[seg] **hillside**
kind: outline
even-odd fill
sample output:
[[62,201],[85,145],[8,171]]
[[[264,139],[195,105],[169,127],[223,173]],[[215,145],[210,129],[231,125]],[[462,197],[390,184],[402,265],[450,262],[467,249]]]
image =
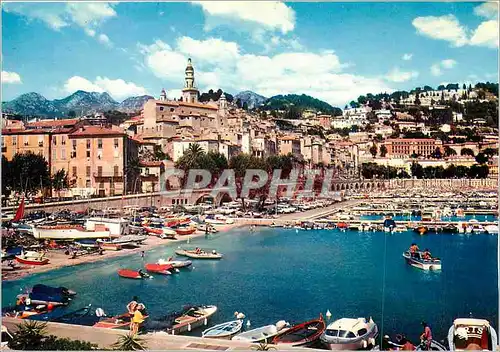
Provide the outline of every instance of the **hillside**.
[[300,95],[292,94],[286,95],[277,95],[270,98],[264,103],[263,108],[265,110],[290,110],[292,106],[294,110],[301,112],[305,110],[312,110],[326,114],[333,114],[334,116],[338,116],[342,115],[342,111],[340,108],[331,106],[331,105],[323,101],[310,96],[304,94]]
[[268,98],[258,94],[251,91],[242,91],[235,95],[235,99],[238,101],[239,100],[242,106],[246,103],[249,109],[253,109],[257,107],[258,107],[265,102]]

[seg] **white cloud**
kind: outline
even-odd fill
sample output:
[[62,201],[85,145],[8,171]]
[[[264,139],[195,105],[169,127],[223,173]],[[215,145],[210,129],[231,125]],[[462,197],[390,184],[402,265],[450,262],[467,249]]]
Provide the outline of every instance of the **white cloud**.
[[414,78],[418,77],[419,73],[416,71],[401,71],[399,67],[395,67],[385,76],[386,80],[393,82],[405,82]]
[[1,74],[1,78],[2,84],[20,84],[22,83],[20,75],[17,73],[16,72],[2,71]]
[[234,62],[239,55],[239,48],[236,42],[227,42],[220,39],[213,38],[209,38],[205,40],[197,40],[184,36],[177,39],[177,49],[182,53],[192,57],[195,59],[201,59],[217,63],[229,63]]
[[206,23],[206,29],[217,26],[219,19],[228,20],[232,21],[236,25],[241,24],[242,21],[255,25],[268,30],[278,30],[284,34],[294,29],[295,25],[295,13],[293,9],[282,2],[278,1],[262,1],[258,2],[250,1],[236,1],[232,2],[226,1],[197,1],[193,3],[201,6],[208,20],[216,20],[211,23]]
[[108,36],[104,34],[100,34],[98,37],[99,42],[100,42],[106,45],[111,46],[112,44]]
[[436,16],[419,17],[415,18],[412,23],[419,34],[435,39],[445,40],[449,42],[454,46],[459,47],[468,44],[467,32],[466,28],[462,26],[454,15],[444,15],[446,16],[434,17]]
[[412,53],[405,53],[402,58],[403,60],[408,61],[412,59],[413,55]]
[[98,93],[106,92],[117,99],[123,99],[131,96],[142,95],[147,95],[147,90],[143,87],[139,86],[131,82],[127,82],[122,79],[111,79],[99,76],[93,82],[85,78],[78,76],[73,76],[66,81],[64,85],[64,91],[67,93],[72,93],[78,90],[81,90],[89,92],[100,92]]
[[171,89],[166,92],[167,94],[167,98],[170,99],[176,99],[178,100],[182,95],[182,90],[180,89]]
[[[70,2],[65,4],[61,3],[13,3],[3,4],[2,8],[7,12],[11,12],[25,17],[29,20],[38,20],[43,22],[52,29],[57,30],[74,24],[82,28],[85,34],[91,37],[96,37],[96,30],[104,21],[117,15],[113,8],[117,3],[101,2]],[[109,44],[109,40],[102,40],[103,36],[108,37],[102,34],[96,38],[102,43]]]
[[499,35],[498,28],[499,24],[498,20],[488,20],[490,21],[485,21],[480,24],[474,32],[470,40],[470,44],[478,46],[484,46],[492,48],[497,48],[499,45]]
[[437,63],[433,64],[430,69],[432,75],[435,76],[441,76],[443,73],[443,69],[450,69],[454,68],[457,64],[456,60],[450,59],[445,59]]
[[484,17],[490,19],[498,19],[499,4],[496,0],[495,2],[491,1],[493,2],[486,2],[474,8],[474,13],[478,16]]
[[[216,46],[230,48],[229,53],[218,53],[207,49],[207,55],[192,55],[206,48],[207,43],[185,37],[177,42],[178,47],[174,48],[161,41],[157,41],[150,45],[139,45],[140,51],[144,58],[145,65],[157,76],[173,83],[178,87],[182,87],[188,55],[181,51],[186,51],[186,47],[190,47],[198,87],[203,91],[220,88],[227,91],[239,91],[248,89],[267,96],[278,94],[297,93],[303,93],[325,100],[332,104],[342,105],[360,95],[372,91],[378,92],[393,91],[382,78],[368,78],[342,72],[348,66],[341,62],[338,56],[332,51],[325,51],[318,53],[299,51],[288,51],[274,55],[258,55],[242,53],[237,43],[219,41]],[[180,92],[174,90],[177,98]]]

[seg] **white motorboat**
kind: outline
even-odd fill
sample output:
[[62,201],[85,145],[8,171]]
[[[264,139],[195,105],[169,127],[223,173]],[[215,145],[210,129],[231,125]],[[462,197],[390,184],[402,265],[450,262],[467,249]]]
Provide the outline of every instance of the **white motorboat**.
[[180,268],[189,267],[192,263],[192,261],[188,260],[169,260],[159,259],[158,262],[158,264],[163,265],[171,265],[175,268]]
[[342,318],[328,325],[325,331],[320,338],[323,343],[331,350],[356,350],[365,349],[370,346],[374,348],[376,341],[375,339],[378,334],[378,326],[371,318],[368,320],[364,318]]
[[454,320],[453,324],[450,328],[448,334],[449,351],[478,350],[486,350],[493,351],[497,348],[498,338],[495,330],[487,320],[470,318],[459,318]]
[[217,214],[213,216],[208,216],[205,218],[205,222],[209,224],[216,225],[220,225],[233,224],[234,222],[234,220],[223,215]]
[[58,239],[62,240],[77,239],[104,238],[107,238],[111,236],[110,231],[106,230],[87,230],[83,227],[78,225],[58,225],[54,226],[41,226],[33,228],[33,235],[35,239]]
[[499,230],[499,229],[498,225],[488,225],[483,228],[485,229],[487,233],[492,234],[498,234]]
[[408,264],[414,267],[424,270],[441,270],[441,260],[438,258],[423,259],[422,252],[416,252],[413,257],[409,251],[403,253],[403,256]]
[[273,325],[269,325],[246,331],[237,335],[232,338],[232,340],[246,342],[250,343],[269,342],[271,341],[273,337],[282,332],[286,331],[290,326],[290,324],[282,320]]
[[243,324],[242,320],[238,319],[238,320],[228,322],[217,325],[203,331],[202,334],[202,338],[212,338],[229,339],[241,331]]

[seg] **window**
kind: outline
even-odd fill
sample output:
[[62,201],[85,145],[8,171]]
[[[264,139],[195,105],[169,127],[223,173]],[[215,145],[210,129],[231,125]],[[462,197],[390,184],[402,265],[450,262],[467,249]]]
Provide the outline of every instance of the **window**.
[[53,145],[57,145],[57,136],[53,136]]
[[104,189],[104,182],[100,182],[99,185],[99,187],[100,189]]
[[367,333],[367,329],[363,328],[359,330],[358,330],[357,334],[359,335],[357,336],[362,336],[366,334]]
[[115,138],[117,139],[114,139],[114,148],[118,148],[119,144],[119,139]]
[[38,143],[39,147],[43,147],[43,136],[38,136]]
[[102,166],[98,166],[98,172],[97,170],[98,176],[102,176]]
[[76,144],[77,141],[76,140],[72,140],[72,149],[75,150],[76,150],[77,142]]
[[61,151],[61,159],[64,159],[62,160],[66,159],[66,151],[67,150],[63,149]]
[[149,168],[145,168],[145,175],[148,176],[149,174]]
[[170,112],[174,112],[174,108],[170,108]]
[[160,107],[159,110],[162,111],[165,109],[162,107]]
[[5,147],[5,139],[2,135],[1,144],[2,145],[0,146]]
[[91,154],[90,150],[87,150],[86,153],[87,158],[90,158]]
[[86,148],[89,149],[91,148],[91,141],[92,140],[88,139],[86,141]]
[[98,149],[102,149],[102,139],[98,139]]
[[89,177],[91,176],[91,166],[86,166],[86,176]]
[[63,136],[61,136],[61,145],[65,145],[66,144],[65,137]]
[[92,180],[88,179],[86,181],[86,188],[90,188],[91,186],[91,181]]
[[24,136],[24,146],[28,146],[29,144],[29,138],[28,136]]
[[77,168],[78,167],[74,166],[72,168],[72,173],[75,178],[77,175]]
[[12,139],[12,145],[15,146],[17,145],[17,136],[13,136]]
[[115,177],[118,176],[119,172],[119,166],[116,166],[115,164],[114,169],[114,175]]

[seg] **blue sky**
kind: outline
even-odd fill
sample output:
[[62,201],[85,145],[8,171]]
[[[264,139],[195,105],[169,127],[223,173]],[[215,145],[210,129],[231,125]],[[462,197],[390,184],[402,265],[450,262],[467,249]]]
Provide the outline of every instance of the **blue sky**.
[[409,89],[426,84],[433,86],[446,82],[498,81],[498,3],[334,3],[216,2],[188,3],[6,3],[2,4],[2,100],[7,101],[23,93],[35,91],[50,99],[61,98],[79,89],[90,91],[108,91],[118,102],[129,96],[144,94],[158,95],[163,87],[171,97],[178,97],[183,84],[183,73],[188,57],[192,57],[198,86],[203,91],[220,88],[233,94],[248,89],[266,96],[283,93],[305,93],[340,106],[364,93]]

